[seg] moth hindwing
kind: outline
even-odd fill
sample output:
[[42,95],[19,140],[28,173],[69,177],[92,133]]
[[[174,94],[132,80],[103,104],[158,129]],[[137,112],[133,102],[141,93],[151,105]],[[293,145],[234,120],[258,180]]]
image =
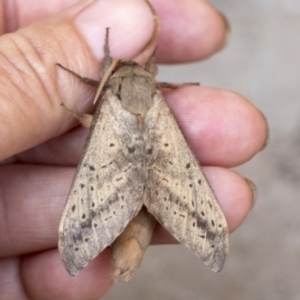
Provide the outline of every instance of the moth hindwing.
[[[103,86],[102,97],[94,115],[90,129],[78,167],[66,202],[59,229],[59,250],[66,269],[71,275],[75,275],[108,246],[112,245],[112,256],[115,267],[114,278],[123,276],[129,281],[135,268],[139,265],[143,254],[150,242],[154,225],[151,214],[161,224],[180,242],[192,250],[214,271],[220,271],[228,251],[228,231],[226,221],[213,192],[205,176],[184,137],[163,97],[160,87],[177,87],[173,85],[156,83],[153,75],[156,71],[153,56],[144,68],[131,60],[120,61]],[[108,50],[108,30],[105,44],[106,54],[103,66],[104,74],[113,63]]]

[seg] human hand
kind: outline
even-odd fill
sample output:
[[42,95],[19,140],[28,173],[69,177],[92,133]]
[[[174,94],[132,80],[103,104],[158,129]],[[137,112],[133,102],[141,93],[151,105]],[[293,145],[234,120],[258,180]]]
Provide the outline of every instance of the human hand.
[[[92,1],[83,1],[65,11],[61,10],[78,1],[49,1],[49,8],[45,3],[27,0],[18,2],[13,10],[7,9],[2,19],[8,20],[0,29],[5,34],[4,25],[10,31],[19,30],[9,35],[2,35],[0,42],[0,67],[1,139],[0,160],[13,157],[14,162],[0,167],[0,294],[9,299],[97,299],[107,292],[111,285],[110,274],[111,270],[109,250],[105,250],[76,277],[71,277],[66,272],[56,249],[58,226],[67,195],[83,145],[87,130],[80,126],[71,131],[75,124],[74,118],[59,106],[62,101],[67,106],[85,111],[91,108],[94,89],[81,83],[75,78],[55,67],[58,62],[84,76],[99,79],[99,62],[103,56],[102,49],[106,27],[111,27],[110,42],[111,53],[114,58],[134,57],[149,39],[152,32],[152,16],[147,6],[139,0],[96,1],[92,7]],[[183,130],[188,141],[202,165],[224,211],[231,232],[241,224],[252,206],[252,193],[245,180],[228,168],[246,162],[263,147],[267,134],[265,118],[253,105],[240,96],[231,92],[212,88],[188,86],[167,93],[166,98]],[[202,59],[218,51],[224,42],[226,33],[223,18],[204,1],[189,0],[189,4],[179,0],[166,1],[152,0],[161,19],[162,29],[157,56],[159,62],[175,63]],[[172,238],[159,226],[153,239],[154,243],[174,242]]]

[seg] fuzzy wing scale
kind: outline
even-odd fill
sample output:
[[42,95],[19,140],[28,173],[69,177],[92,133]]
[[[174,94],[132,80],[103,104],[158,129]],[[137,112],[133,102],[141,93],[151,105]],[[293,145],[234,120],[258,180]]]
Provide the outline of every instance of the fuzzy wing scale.
[[144,145],[142,133],[138,128],[137,118],[123,109],[119,99],[107,89],[101,107],[99,105],[95,114],[83,153],[82,157],[78,166],[62,217],[59,229],[59,250],[66,268],[71,275],[75,275],[103,250],[113,242],[125,228],[129,222],[137,213],[141,205],[140,201],[146,179]]
[[151,199],[145,204],[149,211],[176,239],[201,257],[205,264],[211,267],[213,271],[221,271],[229,247],[227,223],[213,192],[199,165],[189,147],[177,123],[159,91],[154,96],[154,104],[147,114],[145,120],[145,129],[144,134],[146,145],[148,175],[147,186]]

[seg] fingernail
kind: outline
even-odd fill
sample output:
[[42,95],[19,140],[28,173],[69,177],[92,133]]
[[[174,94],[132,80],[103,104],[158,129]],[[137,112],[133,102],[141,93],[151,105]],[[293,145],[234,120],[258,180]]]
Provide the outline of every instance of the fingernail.
[[222,19],[224,24],[225,31],[225,35],[223,44],[220,50],[224,49],[228,43],[228,42],[230,35],[231,31],[231,27],[229,22],[227,18],[222,12],[218,11],[218,12]]
[[111,56],[115,58],[128,58],[137,52],[139,46],[142,47],[151,37],[153,22],[152,14],[148,6],[139,0],[129,0],[125,1],[121,0],[107,1],[102,1],[96,0],[91,3],[76,16],[74,21],[81,34],[84,36],[91,49],[97,58],[100,59],[103,57],[103,43],[105,35],[105,28],[110,27],[110,44]]
[[263,117],[265,121],[266,127],[266,136],[265,141],[263,145],[263,146],[260,151],[263,151],[267,146],[269,142],[270,136],[270,132],[268,123],[267,119],[263,113],[261,111],[261,114]]
[[244,179],[248,185],[251,191],[252,197],[251,204],[252,204],[251,208],[253,208],[255,205],[257,201],[257,188],[253,181],[252,181],[249,179],[244,177]]

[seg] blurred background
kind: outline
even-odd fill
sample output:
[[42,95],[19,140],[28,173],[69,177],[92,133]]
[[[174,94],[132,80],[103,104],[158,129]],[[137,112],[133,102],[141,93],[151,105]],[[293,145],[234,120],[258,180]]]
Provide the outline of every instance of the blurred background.
[[269,122],[271,135],[268,147],[249,162],[237,169],[240,173],[254,181],[258,188],[258,202],[243,225],[231,237],[230,253],[224,269],[219,274],[215,274],[205,267],[193,253],[182,246],[153,246],[148,250],[141,267],[137,271],[131,283],[127,285],[116,284],[104,298],[106,300],[118,299],[145,300],[161,299],[166,300],[186,299],[263,300],[300,300],[300,107],[300,0],[210,0],[212,4],[226,15],[231,25],[232,32],[226,49],[204,62],[174,67],[166,66],[160,67],[160,78],[171,82],[200,81],[202,85],[224,88],[238,92],[253,102],[266,116]]

